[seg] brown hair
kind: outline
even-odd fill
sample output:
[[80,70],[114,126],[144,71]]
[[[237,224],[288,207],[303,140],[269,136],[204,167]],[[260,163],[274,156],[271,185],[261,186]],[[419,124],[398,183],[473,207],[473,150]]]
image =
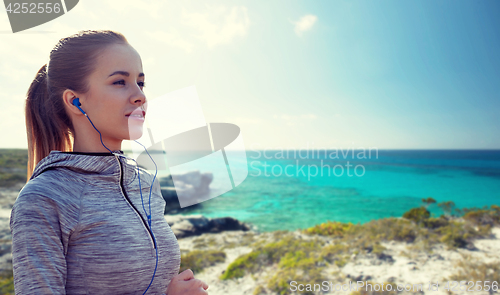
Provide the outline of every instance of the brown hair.
[[59,40],[50,53],[49,62],[40,68],[30,86],[27,95],[25,110],[28,146],[27,182],[29,180],[38,162],[49,154],[51,150],[72,151],[72,146],[74,139],[74,130],[73,125],[65,109],[62,94],[67,88],[76,92],[85,93],[89,90],[88,77],[96,68],[97,57],[107,46],[115,44],[128,44],[126,38],[120,33],[108,30],[85,30]]

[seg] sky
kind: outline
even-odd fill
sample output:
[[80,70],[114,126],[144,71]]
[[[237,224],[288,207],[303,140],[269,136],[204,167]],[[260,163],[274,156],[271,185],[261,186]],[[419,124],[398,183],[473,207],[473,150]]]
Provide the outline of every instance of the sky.
[[195,86],[207,122],[224,122],[239,125],[246,149],[355,148],[400,149],[500,149],[500,29],[500,2],[495,0],[471,1],[412,1],[408,0],[360,1],[295,1],[242,1],[84,0],[64,15],[52,21],[18,33],[12,33],[6,10],[0,13],[0,127],[2,134],[0,148],[27,148],[24,106],[26,92],[38,69],[48,61],[50,50],[60,39],[85,29],[109,29],[121,32],[141,56],[146,79],[145,93],[148,100],[185,87]]

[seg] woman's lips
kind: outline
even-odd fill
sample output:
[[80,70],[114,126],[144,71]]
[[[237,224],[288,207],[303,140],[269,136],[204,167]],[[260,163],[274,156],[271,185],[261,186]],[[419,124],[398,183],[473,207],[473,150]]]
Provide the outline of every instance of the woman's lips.
[[139,121],[144,122],[144,120],[145,120],[143,115],[141,114],[132,114],[126,117],[130,118],[129,119],[130,121],[130,119]]
[[133,111],[127,114],[126,115],[126,116],[137,115],[142,115],[140,116],[145,117],[146,113],[142,108],[138,108]]

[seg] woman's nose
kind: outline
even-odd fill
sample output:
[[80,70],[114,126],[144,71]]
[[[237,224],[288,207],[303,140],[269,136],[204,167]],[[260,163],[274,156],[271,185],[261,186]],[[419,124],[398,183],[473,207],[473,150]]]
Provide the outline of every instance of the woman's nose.
[[136,94],[132,96],[132,100],[131,98],[133,104],[137,104],[142,105],[146,103],[146,97],[143,91],[139,88],[138,87]]

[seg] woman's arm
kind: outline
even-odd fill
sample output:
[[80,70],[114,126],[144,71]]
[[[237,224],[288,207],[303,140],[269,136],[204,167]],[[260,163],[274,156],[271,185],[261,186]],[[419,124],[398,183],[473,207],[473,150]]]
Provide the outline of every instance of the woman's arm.
[[33,193],[20,194],[12,210],[10,222],[12,237],[12,258],[14,278],[15,294],[65,294],[66,270],[65,250],[63,239],[62,226],[60,220],[60,208],[53,199]]

